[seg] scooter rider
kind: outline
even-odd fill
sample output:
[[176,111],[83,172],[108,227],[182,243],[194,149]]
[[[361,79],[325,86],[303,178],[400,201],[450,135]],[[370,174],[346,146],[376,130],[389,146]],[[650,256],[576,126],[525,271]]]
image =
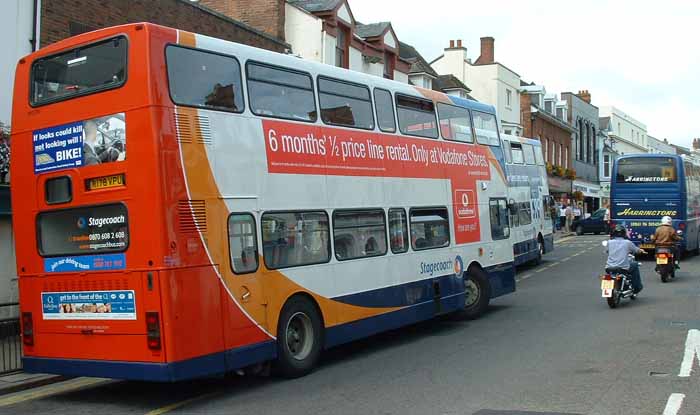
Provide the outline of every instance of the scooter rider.
[[651,238],[655,243],[656,247],[664,247],[672,249],[675,266],[679,270],[679,258],[677,244],[682,238],[677,234],[672,225],[672,218],[669,216],[664,216],[661,221],[661,225],[656,229],[655,233]]
[[611,240],[607,242],[606,251],[608,254],[606,268],[620,268],[630,271],[632,287],[635,294],[639,293],[643,287],[638,263],[634,260],[630,260],[629,255],[634,255],[642,253],[646,253],[646,251],[638,247],[632,242],[627,239],[627,231],[624,226],[617,224],[611,235]]

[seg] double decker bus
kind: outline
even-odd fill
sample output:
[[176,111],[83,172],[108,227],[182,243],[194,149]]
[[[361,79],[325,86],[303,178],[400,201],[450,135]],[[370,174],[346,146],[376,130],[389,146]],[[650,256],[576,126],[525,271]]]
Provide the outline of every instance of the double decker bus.
[[671,216],[674,228],[684,231],[680,252],[691,251],[698,251],[700,240],[698,236],[700,216],[700,167],[677,155],[653,154],[633,154],[619,157],[614,163],[611,187],[611,225],[622,224],[627,228],[631,241],[645,249],[653,249],[654,245],[651,239],[663,216]]
[[284,376],[300,376],[311,371],[325,348],[446,313],[459,312],[472,319],[485,311],[490,299],[515,291],[515,277],[508,219],[505,162],[494,108],[429,90],[184,31],[144,23],[119,26],[83,34],[46,47],[18,61],[14,91],[12,186],[21,308],[25,371],[157,381],[173,381],[219,374],[272,361]]
[[516,266],[530,262],[539,263],[545,253],[550,252],[554,249],[553,224],[550,209],[554,202],[549,193],[546,170],[540,141],[519,136],[501,134],[506,157],[506,172],[509,185],[509,204],[511,231],[511,237],[513,244],[514,257]]

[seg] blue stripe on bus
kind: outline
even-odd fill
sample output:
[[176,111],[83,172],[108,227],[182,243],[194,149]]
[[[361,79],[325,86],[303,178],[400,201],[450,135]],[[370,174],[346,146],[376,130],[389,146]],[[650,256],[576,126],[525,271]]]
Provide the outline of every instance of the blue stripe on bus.
[[160,382],[173,382],[196,378],[222,375],[229,371],[276,358],[276,344],[273,340],[256,344],[171,363],[158,363],[73,359],[67,359],[32,357],[23,357],[23,371],[30,373],[49,373],[67,376],[84,376]]

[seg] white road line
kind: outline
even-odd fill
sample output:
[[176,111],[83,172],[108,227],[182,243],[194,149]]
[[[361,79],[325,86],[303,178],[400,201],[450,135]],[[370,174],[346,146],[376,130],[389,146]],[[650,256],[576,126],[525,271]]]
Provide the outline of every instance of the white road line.
[[682,405],[685,395],[677,393],[674,393],[669,396],[666,406],[662,415],[677,415]]
[[688,331],[687,339],[685,346],[685,352],[678,377],[689,377],[691,373],[696,354],[700,355],[700,330],[692,329]]
[[532,273],[524,275],[520,279],[521,281],[529,278],[532,277],[533,274]]

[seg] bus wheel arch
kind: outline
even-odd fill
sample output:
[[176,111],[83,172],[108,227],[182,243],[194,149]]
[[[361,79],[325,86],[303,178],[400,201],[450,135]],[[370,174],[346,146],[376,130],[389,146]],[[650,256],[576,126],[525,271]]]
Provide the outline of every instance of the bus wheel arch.
[[481,265],[477,262],[472,262],[469,266],[464,276],[465,284],[465,302],[464,307],[459,314],[466,319],[475,319],[484,314],[488,307],[490,301],[491,291],[490,283],[488,275]]
[[295,378],[303,376],[311,372],[318,364],[324,345],[325,324],[321,308],[315,299],[307,293],[298,292],[289,296],[282,307],[279,316],[277,326],[277,359],[275,363],[276,372],[286,378]]

